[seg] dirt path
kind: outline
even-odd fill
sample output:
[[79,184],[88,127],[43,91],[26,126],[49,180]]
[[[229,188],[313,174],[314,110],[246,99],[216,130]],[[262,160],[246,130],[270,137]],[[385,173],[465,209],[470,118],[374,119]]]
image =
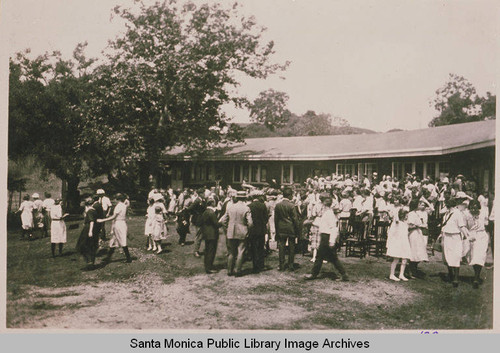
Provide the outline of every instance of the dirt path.
[[23,326],[27,328],[122,329],[234,329],[290,327],[297,321],[304,320],[315,312],[308,309],[308,292],[314,293],[318,296],[334,296],[345,303],[361,305],[393,305],[401,300],[411,300],[415,295],[411,290],[385,281],[343,283],[326,280],[306,284],[298,280],[295,290],[304,292],[305,296],[300,296],[291,288],[296,277],[290,274],[251,276],[239,278],[227,277],[224,270],[211,276],[199,275],[188,278],[177,278],[174,283],[165,284],[158,275],[141,275],[130,283],[101,283],[94,285],[77,286],[58,289],[32,288],[30,294],[16,303],[20,306],[38,304],[41,310],[46,309],[44,315],[27,319]]

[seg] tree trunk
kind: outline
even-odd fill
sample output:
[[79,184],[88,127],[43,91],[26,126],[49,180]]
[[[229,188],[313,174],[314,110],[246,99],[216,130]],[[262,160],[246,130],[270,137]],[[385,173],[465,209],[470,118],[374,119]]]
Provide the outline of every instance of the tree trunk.
[[80,193],[78,187],[80,181],[79,177],[69,177],[65,180],[63,180],[63,198],[65,207],[68,212],[73,213],[80,213]]
[[13,193],[13,191],[9,190],[8,205],[8,214],[10,214],[12,210]]

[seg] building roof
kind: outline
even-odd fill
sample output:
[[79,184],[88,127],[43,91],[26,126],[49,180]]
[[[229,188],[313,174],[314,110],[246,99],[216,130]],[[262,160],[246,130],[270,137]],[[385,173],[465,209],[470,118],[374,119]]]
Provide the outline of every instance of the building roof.
[[[371,134],[351,135],[309,136],[256,138],[246,139],[244,143],[237,143],[207,156],[206,160],[341,160],[398,157],[435,156],[487,147],[495,146],[495,138],[496,120],[482,121],[415,130]],[[190,158],[182,154],[182,148],[178,148],[169,152],[165,159],[170,160],[185,160]]]

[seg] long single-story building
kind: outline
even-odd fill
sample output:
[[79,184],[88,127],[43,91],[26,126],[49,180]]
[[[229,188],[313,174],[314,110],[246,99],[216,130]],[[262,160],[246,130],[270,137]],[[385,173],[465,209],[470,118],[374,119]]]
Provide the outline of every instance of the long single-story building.
[[434,179],[461,174],[474,179],[481,190],[493,191],[495,170],[495,120],[482,121],[415,130],[371,134],[258,138],[246,139],[244,143],[236,143],[215,153],[210,153],[201,160],[196,160],[185,154],[181,148],[174,149],[164,156],[163,172],[157,179],[159,186],[164,187],[171,186],[175,189],[205,185],[213,185],[217,182],[237,188],[245,180],[252,185],[263,185],[274,179],[281,184],[303,183],[308,177],[332,174],[370,175],[375,171],[382,175],[390,175],[397,178],[402,178],[408,173],[415,173],[422,178],[431,175]]

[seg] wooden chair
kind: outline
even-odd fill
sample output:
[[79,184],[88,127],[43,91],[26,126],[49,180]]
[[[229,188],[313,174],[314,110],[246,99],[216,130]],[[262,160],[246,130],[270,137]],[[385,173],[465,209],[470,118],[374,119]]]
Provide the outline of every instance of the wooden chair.
[[352,223],[351,225],[350,217],[340,217],[339,220],[339,243],[336,251],[340,251],[342,246],[345,246],[347,240],[351,235],[352,237],[353,230]]
[[352,232],[350,236],[345,240],[345,257],[355,257],[364,258],[366,255],[366,240],[365,236],[366,228],[370,225],[360,220],[355,220],[352,226]]
[[389,222],[377,220],[370,235],[367,239],[366,244],[368,254],[372,256],[379,257],[385,256],[386,250],[387,235],[390,224]]

